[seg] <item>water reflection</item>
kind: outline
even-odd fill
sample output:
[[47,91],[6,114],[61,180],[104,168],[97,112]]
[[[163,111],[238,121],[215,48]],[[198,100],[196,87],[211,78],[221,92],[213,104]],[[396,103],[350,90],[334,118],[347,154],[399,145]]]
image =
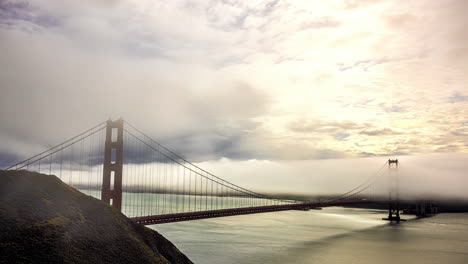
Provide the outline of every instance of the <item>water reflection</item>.
[[468,263],[468,214],[442,214],[435,217],[409,221],[397,226],[380,220],[387,213],[382,210],[355,209],[334,207],[316,211],[290,211],[210,219],[150,226],[160,232],[174,243],[196,263],[298,263],[302,264],[317,263],[393,263],[397,262],[406,263]]

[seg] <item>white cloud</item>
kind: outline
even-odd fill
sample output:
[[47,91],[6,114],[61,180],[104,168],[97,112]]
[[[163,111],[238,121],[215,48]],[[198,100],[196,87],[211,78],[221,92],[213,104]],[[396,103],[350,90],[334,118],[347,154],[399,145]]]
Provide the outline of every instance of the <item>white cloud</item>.
[[[395,154],[419,154],[435,152],[467,152],[465,126],[467,113],[466,100],[459,100],[468,93],[466,85],[467,63],[465,1],[442,2],[438,1],[331,1],[93,1],[61,2],[42,0],[20,2],[2,1],[0,11],[1,62],[0,67],[2,138],[14,138],[25,143],[46,147],[104,119],[122,116],[182,152],[191,153],[195,159],[215,159],[225,156],[236,159],[306,159]],[[296,122],[319,125],[316,129],[308,131],[291,130],[290,124]],[[2,152],[25,155],[6,140],[2,140]],[[329,124],[343,124],[347,122],[359,124],[359,128],[330,129]]]

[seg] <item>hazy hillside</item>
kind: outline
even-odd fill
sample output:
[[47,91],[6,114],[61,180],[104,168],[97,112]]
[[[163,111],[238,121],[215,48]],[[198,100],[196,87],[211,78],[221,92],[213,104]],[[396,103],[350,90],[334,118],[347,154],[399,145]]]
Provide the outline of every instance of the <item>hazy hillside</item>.
[[122,214],[99,200],[85,195],[61,182],[57,177],[53,176],[24,171],[0,171],[0,263],[154,263],[193,263],[172,244],[158,233],[143,226],[132,222]]

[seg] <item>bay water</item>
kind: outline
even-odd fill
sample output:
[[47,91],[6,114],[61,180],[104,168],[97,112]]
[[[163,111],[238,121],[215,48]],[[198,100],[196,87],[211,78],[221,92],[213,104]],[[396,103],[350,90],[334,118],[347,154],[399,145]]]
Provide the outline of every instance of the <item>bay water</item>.
[[148,226],[163,235],[171,241],[184,253],[196,263],[216,264],[279,263],[295,263],[299,264],[322,263],[350,264],[355,263],[369,264],[374,263],[455,263],[468,263],[468,214],[441,214],[431,217],[417,219],[413,216],[403,216],[409,220],[398,225],[381,220],[387,211],[378,210],[331,207],[322,210],[300,211],[289,211],[225,217]]

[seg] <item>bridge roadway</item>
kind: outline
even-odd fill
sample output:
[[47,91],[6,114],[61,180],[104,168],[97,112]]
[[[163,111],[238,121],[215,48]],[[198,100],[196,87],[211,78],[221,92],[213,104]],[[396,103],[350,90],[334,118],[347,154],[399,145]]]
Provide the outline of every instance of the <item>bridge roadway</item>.
[[323,207],[340,206],[363,204],[388,203],[388,201],[358,200],[353,200],[349,201],[319,202],[314,202],[296,203],[284,205],[278,205],[254,207],[240,208],[226,209],[192,212],[147,216],[130,218],[135,222],[146,225],[150,225],[175,222],[187,221],[201,219],[221,217],[237,215],[241,215],[261,213],[270,212],[292,210],[305,210],[323,208]]

